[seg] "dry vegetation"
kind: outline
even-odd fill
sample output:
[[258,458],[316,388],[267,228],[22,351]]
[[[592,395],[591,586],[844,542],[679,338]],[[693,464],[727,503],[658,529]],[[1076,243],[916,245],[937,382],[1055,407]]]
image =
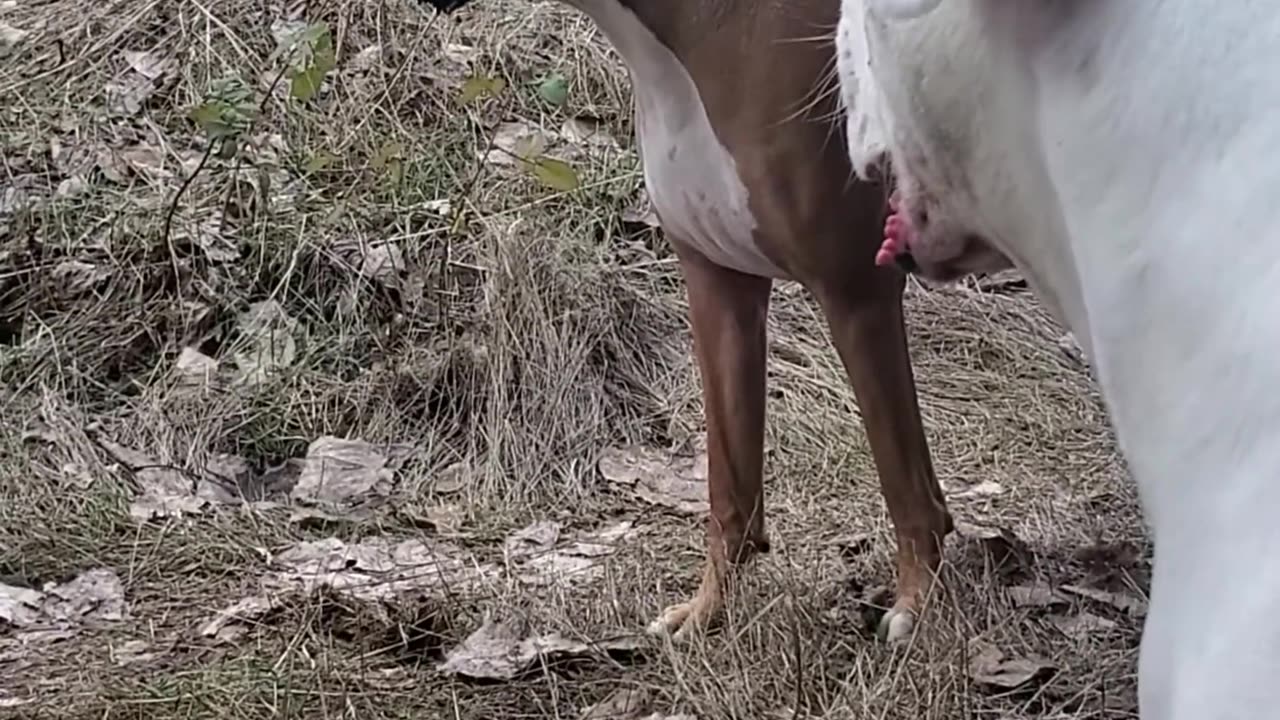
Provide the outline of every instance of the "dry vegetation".
[[[0,529],[0,716],[74,718],[722,718],[1135,718],[1132,677],[1148,555],[1133,500],[1088,372],[1059,347],[1060,332],[1017,284],[908,291],[911,340],[934,458],[962,526],[925,629],[909,648],[887,649],[865,633],[866,598],[890,579],[891,538],[856,407],[812,302],[798,287],[779,285],[772,321],[768,499],[776,551],[756,565],[724,630],[691,647],[672,647],[638,633],[660,608],[694,589],[701,540],[696,461],[700,405],[677,269],[659,232],[643,222],[625,73],[587,20],[550,2],[492,0],[445,19],[407,0],[293,3],[259,0],[0,0]],[[643,698],[635,711],[590,705]]]

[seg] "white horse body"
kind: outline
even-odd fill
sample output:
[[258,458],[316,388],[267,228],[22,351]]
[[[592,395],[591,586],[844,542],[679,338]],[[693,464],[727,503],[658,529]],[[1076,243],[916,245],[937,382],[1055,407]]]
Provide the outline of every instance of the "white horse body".
[[982,237],[1019,267],[1041,299],[1072,329],[1090,355],[1118,437],[1138,486],[1155,545],[1152,599],[1140,654],[1140,701],[1143,720],[1248,720],[1280,716],[1280,435],[1280,184],[1280,104],[1280,5],[1266,0],[1241,0],[1212,6],[1190,0],[844,0],[838,42],[842,88],[849,113],[850,158],[863,170],[886,149],[891,153],[906,207],[928,205],[928,218],[911,250],[925,269],[960,252],[965,233]]

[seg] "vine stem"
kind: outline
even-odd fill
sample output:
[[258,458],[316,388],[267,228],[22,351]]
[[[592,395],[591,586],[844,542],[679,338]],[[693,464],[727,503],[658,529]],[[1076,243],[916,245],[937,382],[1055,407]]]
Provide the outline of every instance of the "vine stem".
[[222,146],[223,141],[210,140],[198,164],[191,174],[181,184],[170,203],[166,213],[162,236],[169,252],[174,278],[175,286],[180,302],[183,298],[182,285],[180,277],[180,267],[176,249],[173,243],[171,233],[172,223],[182,197],[208,163],[214,152]]

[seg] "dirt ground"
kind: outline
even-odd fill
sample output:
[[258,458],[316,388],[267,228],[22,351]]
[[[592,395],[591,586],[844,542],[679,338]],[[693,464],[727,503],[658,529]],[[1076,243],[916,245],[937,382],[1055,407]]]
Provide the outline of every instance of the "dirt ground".
[[856,407],[815,305],[799,287],[779,284],[771,320],[767,503],[775,550],[745,575],[723,629],[694,644],[671,645],[641,632],[658,611],[694,590],[701,553],[700,401],[677,266],[643,204],[624,71],[588,20],[551,2],[490,0],[445,19],[409,0],[277,3],[272,0],[0,0],[0,712],[0,716],[67,718],[1135,718],[1134,671],[1150,555],[1132,492],[1087,367],[1017,279],[973,281],[947,290],[908,289],[911,344],[934,461],[961,529],[950,541],[944,585],[908,647],[886,648],[867,632],[877,588],[891,582],[891,534]]

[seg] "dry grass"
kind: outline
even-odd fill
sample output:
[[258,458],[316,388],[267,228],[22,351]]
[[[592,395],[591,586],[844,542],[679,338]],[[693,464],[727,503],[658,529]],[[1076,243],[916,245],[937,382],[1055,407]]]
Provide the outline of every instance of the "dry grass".
[[[453,18],[438,18],[408,0],[295,3],[178,0],[0,1],[0,23],[27,33],[0,60],[0,162],[0,414],[0,582],[39,585],[94,567],[112,567],[124,579],[129,619],[86,628],[65,641],[0,653],[0,712],[23,717],[570,718],[619,687],[649,688],[656,710],[714,718],[1134,718],[1133,675],[1138,621],[1093,603],[1117,628],[1072,638],[1056,630],[1047,608],[1016,608],[1003,587],[1033,579],[1108,588],[1145,581],[1146,541],[1094,387],[1056,345],[1059,332],[1024,290],[909,290],[912,351],[936,464],[959,520],[1003,525],[1028,545],[1019,567],[997,566],[988,544],[960,537],[951,544],[946,591],[911,649],[888,650],[866,637],[858,597],[891,579],[890,534],[856,407],[812,301],[797,287],[779,286],[771,322],[769,510],[777,551],[757,564],[724,631],[691,648],[650,643],[638,659],[540,668],[521,680],[484,684],[441,675],[434,662],[489,616],[525,618],[535,628],[588,637],[631,633],[694,587],[702,533],[697,520],[644,508],[600,479],[592,460],[608,444],[680,445],[699,429],[700,405],[677,269],[661,237],[618,220],[641,186],[631,145],[626,74],[586,20],[552,3],[491,0]],[[398,475],[397,499],[421,508],[457,504],[458,537],[476,557],[502,562],[502,538],[533,520],[551,518],[581,528],[607,517],[631,517],[647,534],[610,558],[598,582],[536,589],[499,581],[487,591],[395,608],[384,618],[328,594],[289,603],[235,643],[215,643],[195,631],[212,612],[260,588],[265,550],[335,533],[296,525],[278,511],[239,509],[141,525],[129,517],[130,477],[102,451],[102,438],[143,450],[173,466],[198,469],[213,452],[236,453],[261,468],[301,454],[323,434],[412,443],[418,450]],[[598,116],[627,150],[574,160],[584,185],[572,193],[553,193],[527,176],[478,162],[497,122],[516,118],[556,128],[568,112]],[[184,389],[171,370],[182,347],[192,346],[228,365],[237,345],[236,319],[250,302],[276,299],[299,325],[297,358],[267,382]],[[249,78],[264,109],[239,160],[212,159],[175,205],[173,198],[208,146],[186,115],[227,72]],[[295,15],[331,26],[340,64],[318,101],[303,104],[265,91],[285,63],[273,54],[272,21]],[[979,636],[1011,654],[1050,658],[1062,671],[1039,689],[999,695],[971,680],[968,641]],[[364,279],[343,260],[342,242],[396,241],[407,266],[398,288]],[[126,50],[180,61],[141,107],[113,114],[117,86],[132,81]],[[508,79],[506,93],[464,108],[456,101],[463,74],[479,70]],[[395,514],[338,529],[343,538],[429,532]],[[535,94],[535,81],[553,70],[570,78],[569,110],[548,108]],[[461,496],[439,494],[433,479],[461,460],[473,468]],[[126,641],[144,641],[153,658],[125,665],[117,653]],[[874,540],[866,553],[843,552],[840,539],[867,532]],[[450,43],[477,49],[470,68],[448,59]],[[459,222],[432,209],[443,197],[465,210]],[[334,158],[323,170],[304,170],[322,152]],[[239,258],[222,261],[207,248],[231,247]],[[963,492],[988,480],[1005,492]],[[15,637],[0,619],[0,643]]]

